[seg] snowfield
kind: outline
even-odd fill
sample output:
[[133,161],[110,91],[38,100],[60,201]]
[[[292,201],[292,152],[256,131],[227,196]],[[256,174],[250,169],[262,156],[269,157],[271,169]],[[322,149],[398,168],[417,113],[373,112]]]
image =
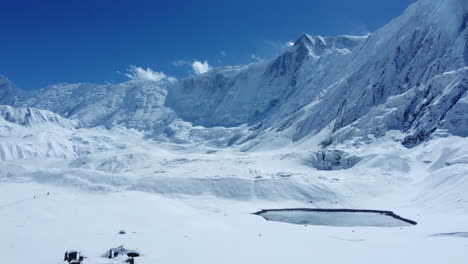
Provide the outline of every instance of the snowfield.
[[[26,182],[1,183],[2,203],[0,208],[2,219],[0,244],[5,263],[28,263],[33,259],[39,263],[60,263],[64,252],[70,249],[81,250],[87,258],[85,263],[113,263],[101,257],[108,249],[122,245],[127,248],[136,249],[142,253],[142,257],[136,259],[136,263],[148,264],[157,263],[307,263],[312,261],[328,263],[466,263],[468,242],[466,238],[454,235],[434,236],[435,234],[467,231],[468,218],[466,214],[434,214],[430,211],[412,207],[397,210],[404,215],[420,221],[416,226],[397,228],[305,226],[267,221],[250,213],[262,207],[289,207],[297,205],[285,202],[239,202],[207,198],[184,200],[174,200],[143,192],[129,191],[102,193],[91,193]],[[125,236],[117,233],[122,229],[126,231]]]
[[[359,263],[391,263],[397,261],[405,263],[465,263],[468,259],[468,240],[462,236],[439,234],[468,232],[468,209],[467,205],[468,169],[466,158],[468,151],[468,139],[452,136],[435,139],[410,150],[394,140],[400,132],[395,132],[364,147],[346,147],[347,151],[363,159],[354,167],[343,170],[321,170],[313,168],[309,160],[311,151],[291,146],[287,150],[247,153],[224,149],[214,153],[203,148],[188,150],[177,145],[163,145],[142,141],[138,132],[97,130],[91,135],[89,129],[77,130],[71,136],[82,138],[75,143],[79,145],[86,139],[94,138],[95,142],[91,145],[107,151],[88,149],[92,154],[70,159],[46,158],[13,159],[1,161],[0,198],[0,248],[5,249],[4,257],[8,263],[26,263],[33,259],[41,263],[60,263],[64,251],[72,249],[82,251],[87,258],[85,263],[123,263],[107,261],[100,256],[109,248],[123,245],[127,248],[139,250],[143,254],[136,263],[213,263],[221,261],[225,263],[281,263],[286,262],[307,263],[312,259],[328,263],[354,262]],[[267,221],[251,213],[266,208],[304,208],[351,208],[391,210],[404,217],[419,222],[416,226],[394,227],[344,227],[297,225]],[[119,230],[126,230],[126,235],[118,235]]]
[[[181,80],[169,78],[158,80],[135,79],[118,84],[59,84],[34,91],[21,91],[0,74],[0,254],[4,263],[61,263],[66,250],[80,250],[86,257],[83,264],[124,263],[125,258],[110,260],[102,257],[109,249],[121,246],[141,252],[136,263],[406,263],[468,263],[468,5],[466,0],[420,0],[383,28],[367,36],[324,37],[304,35],[274,60],[245,65],[215,68],[206,73]],[[290,208],[363,209],[391,211],[404,218],[416,221],[417,225],[407,226],[379,215],[315,214],[318,225],[307,224],[311,216],[302,212],[283,214],[269,213],[268,217],[284,222],[268,221],[254,213],[264,209],[285,209]]]

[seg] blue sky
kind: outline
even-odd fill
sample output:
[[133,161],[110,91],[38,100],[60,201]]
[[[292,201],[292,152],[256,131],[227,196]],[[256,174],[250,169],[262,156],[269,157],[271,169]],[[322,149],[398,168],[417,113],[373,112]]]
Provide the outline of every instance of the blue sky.
[[[288,41],[293,41],[303,33],[315,35],[331,36],[343,34],[365,34],[376,30],[404,11],[414,0],[377,1],[373,0],[287,0],[234,0],[230,1],[214,0],[200,0],[196,1],[180,0],[162,1],[126,0],[0,0],[1,13],[0,18],[0,74],[5,75],[20,88],[31,90],[62,82],[75,82],[114,83],[126,80],[125,71],[132,65],[148,68],[180,79],[195,73],[193,69],[203,71],[206,61],[210,67],[250,63],[256,60],[272,58],[283,49]],[[191,67],[194,61],[200,61],[196,68]]]

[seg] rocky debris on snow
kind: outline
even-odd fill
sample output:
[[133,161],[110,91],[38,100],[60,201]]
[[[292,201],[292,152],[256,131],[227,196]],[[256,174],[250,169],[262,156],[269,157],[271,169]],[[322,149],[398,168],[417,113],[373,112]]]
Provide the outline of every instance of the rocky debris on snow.
[[114,248],[112,248],[105,252],[102,256],[102,257],[110,259],[121,258],[126,256],[129,258],[125,260],[125,262],[130,263],[134,263],[134,258],[139,257],[140,253],[139,252],[135,250],[127,249],[122,245],[121,246]]
[[362,159],[361,157],[355,156],[339,150],[321,150],[312,153],[305,158],[304,161],[307,164],[319,170],[336,170],[347,169],[351,168],[361,161]]
[[69,250],[71,251],[66,251],[64,257],[64,261],[66,261],[71,264],[79,264],[83,261],[85,257],[79,251]]

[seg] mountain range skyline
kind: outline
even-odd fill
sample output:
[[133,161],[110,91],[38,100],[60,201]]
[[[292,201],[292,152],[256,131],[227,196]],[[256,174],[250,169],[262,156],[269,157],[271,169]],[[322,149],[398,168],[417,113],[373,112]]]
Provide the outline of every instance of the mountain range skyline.
[[118,83],[126,80],[126,71],[133,65],[165,74],[180,79],[220,66],[246,64],[262,60],[268,60],[280,54],[286,47],[303,33],[314,35],[333,36],[346,34],[353,35],[364,35],[379,28],[401,13],[413,0],[402,0],[378,3],[370,0],[360,0],[352,2],[340,0],[326,1],[313,1],[295,0],[286,5],[279,1],[243,1],[234,3],[209,0],[197,1],[109,1],[31,1],[3,1],[2,6],[4,14],[0,19],[1,30],[7,37],[0,44],[0,56],[3,62],[0,66],[0,72],[22,89],[35,90],[59,83]]

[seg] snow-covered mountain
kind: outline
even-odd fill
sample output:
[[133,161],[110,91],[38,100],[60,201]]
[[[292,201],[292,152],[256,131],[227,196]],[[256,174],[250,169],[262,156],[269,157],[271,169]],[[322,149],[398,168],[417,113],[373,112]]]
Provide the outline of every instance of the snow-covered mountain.
[[47,128],[56,126],[62,128],[72,129],[77,127],[76,122],[69,120],[49,111],[45,110],[41,110],[33,108],[15,108],[8,106],[0,105],[0,116],[2,123],[6,121],[7,122],[28,127],[35,127],[42,126]]
[[464,0],[422,0],[409,7],[404,14],[376,32],[363,37],[343,36],[335,37],[301,36],[291,48],[274,60],[242,66],[217,68],[205,74],[174,82],[166,81],[157,82],[137,80],[114,85],[74,84],[55,85],[38,91],[17,93],[9,84],[2,86],[2,102],[13,106],[30,107],[49,110],[68,118],[78,120],[82,126],[89,127],[103,125],[109,128],[118,125],[150,132],[154,135],[172,135],[178,132],[168,127],[176,120],[206,127],[236,127],[245,124],[252,127],[250,135],[234,135],[230,143],[243,143],[271,130],[294,141],[313,136],[326,129],[329,135],[324,140],[324,145],[348,140],[354,137],[382,136],[387,130],[396,129],[407,133],[404,145],[412,146],[426,139],[438,128],[448,129],[450,133],[466,136],[467,67],[468,63],[467,34],[467,6]]
[[[64,118],[46,110],[40,110],[32,108],[15,108],[8,106],[0,105],[0,133],[1,137],[0,144],[0,161],[11,160],[20,160],[36,158],[72,158],[77,156],[73,147],[65,136],[71,134],[77,127],[76,122]],[[5,174],[5,169],[1,174]]]
[[[171,89],[168,96],[168,104],[178,111],[185,119],[204,125],[235,125],[246,122],[253,124],[260,121],[263,129],[274,129],[280,132],[290,128],[293,141],[318,133],[329,125],[332,133],[326,143],[336,140],[344,140],[356,135],[381,135],[390,128],[409,132],[408,142],[425,140],[433,127],[423,127],[412,120],[420,118],[427,109],[415,109],[417,104],[420,108],[428,108],[427,101],[437,97],[447,97],[447,107],[432,112],[437,121],[432,126],[445,126],[440,123],[451,123],[449,129],[455,133],[463,133],[463,124],[457,124],[462,120],[443,120],[447,115],[452,116],[451,109],[456,106],[464,113],[468,109],[462,105],[466,97],[467,33],[467,15],[466,2],[456,0],[426,1],[415,3],[402,15],[377,32],[361,38],[351,37],[325,38],[304,35],[285,54],[270,62],[250,66],[236,74],[232,70],[225,74],[221,71],[180,82],[179,86]],[[387,103],[394,104],[396,96],[403,96],[406,92],[411,102],[394,107],[402,112],[396,116],[390,112],[377,120],[370,111]],[[455,81],[450,89],[452,94],[441,87],[434,89],[431,84],[447,78],[446,86]],[[361,119],[378,121],[367,125],[375,129],[360,128],[355,122]],[[336,133],[345,134],[344,129],[348,137],[337,137]],[[420,89],[420,93],[411,93],[410,89]]]
[[[371,252],[384,262],[393,263],[394,259],[381,257],[391,244],[398,259],[423,259],[428,263],[466,263],[465,244],[451,240],[468,228],[468,42],[468,0],[420,0],[408,8],[405,13],[377,31],[366,36],[321,37],[304,34],[282,54],[272,60],[244,65],[215,68],[206,73],[180,80],[165,78],[158,80],[135,79],[117,84],[59,84],[34,91],[21,91],[4,77],[0,77],[0,231],[8,239],[0,239],[0,247],[11,251],[6,260],[12,263],[32,262],[19,245],[40,248],[39,263],[53,263],[57,258],[42,253],[61,250],[58,240],[65,241],[67,247],[84,247],[93,254],[85,263],[101,263],[101,253],[95,248],[109,242],[129,243],[146,250],[141,263],[188,263],[194,259],[174,258],[185,245],[191,256],[200,254],[199,262],[208,263],[206,255],[216,251],[222,252],[226,263],[252,262],[285,263],[296,257],[295,264],[318,256],[325,263],[362,262],[361,255]],[[376,229],[309,229],[267,224],[250,213],[265,207],[350,208],[389,209],[404,212],[419,223],[416,229],[400,229],[395,232]],[[227,258],[232,252],[223,245],[245,245],[243,257]],[[18,237],[19,233],[38,235],[46,239],[55,238],[55,243],[38,243],[34,239]],[[116,231],[122,225],[139,231],[116,239]],[[268,232],[269,242],[245,242],[262,236],[258,230]],[[317,250],[311,257],[303,247],[312,243]],[[364,248],[350,247],[349,243],[366,243]],[[434,243],[432,236],[448,236]],[[163,242],[154,243],[153,238],[164,237]],[[336,254],[336,245],[341,245],[342,254]],[[287,236],[301,239],[284,242]],[[161,247],[170,253],[161,257]],[[449,245],[453,252],[439,249]]]
[[[170,78],[154,80],[136,79],[118,84],[59,84],[35,91],[20,91],[5,78],[1,78],[1,103],[12,105],[0,107],[2,141],[0,151],[2,161],[20,161],[42,157],[66,160],[58,163],[60,175],[70,175],[108,189],[118,188],[151,190],[169,195],[210,193],[216,196],[247,199],[309,199],[324,200],[332,196],[340,197],[341,191],[308,179],[309,169],[316,171],[357,170],[366,163],[382,171],[389,167],[396,174],[406,173],[413,166],[389,153],[379,153],[376,147],[389,140],[403,149],[415,147],[427,140],[454,136],[465,139],[468,135],[468,10],[465,0],[422,0],[409,7],[405,13],[374,33],[362,37],[350,36],[326,37],[303,35],[281,55],[270,61],[238,66],[216,68],[204,74],[177,81]],[[17,174],[40,179],[49,174],[49,164],[39,167],[34,163],[35,173]],[[457,164],[458,157],[451,157],[445,162]],[[271,165],[264,158],[276,161],[276,166]],[[120,176],[120,181],[109,180]],[[198,186],[196,191],[191,188],[194,184]],[[389,161],[380,160],[384,155]]]
[[[15,134],[14,130],[26,131],[33,128],[47,134],[49,126],[56,136],[49,138],[33,151],[26,148],[34,143],[14,147],[10,141],[3,149],[4,157],[36,157],[42,153],[55,153],[53,157],[78,158],[84,153],[97,153],[99,148],[83,147],[76,136],[81,130],[102,127],[109,129],[136,129],[142,138],[163,144],[175,144],[182,148],[193,145],[216,150],[225,148],[240,151],[272,150],[287,151],[289,147],[302,146],[309,151],[315,169],[351,168],[365,156],[352,156],[342,147],[369,144],[395,130],[400,134],[393,139],[407,147],[414,147],[432,137],[451,136],[468,137],[468,8],[465,0],[421,0],[407,8],[405,13],[374,33],[362,37],[350,36],[326,37],[303,35],[281,55],[270,61],[238,66],[216,68],[204,74],[177,81],[170,78],[154,80],[136,79],[118,84],[59,84],[35,91],[21,91],[4,77],[0,79],[0,102],[12,106],[0,108],[5,133]],[[58,148],[42,149],[54,140],[69,149]],[[63,139],[57,132],[62,130],[75,131],[63,133]],[[103,147],[107,151],[113,148]]]

